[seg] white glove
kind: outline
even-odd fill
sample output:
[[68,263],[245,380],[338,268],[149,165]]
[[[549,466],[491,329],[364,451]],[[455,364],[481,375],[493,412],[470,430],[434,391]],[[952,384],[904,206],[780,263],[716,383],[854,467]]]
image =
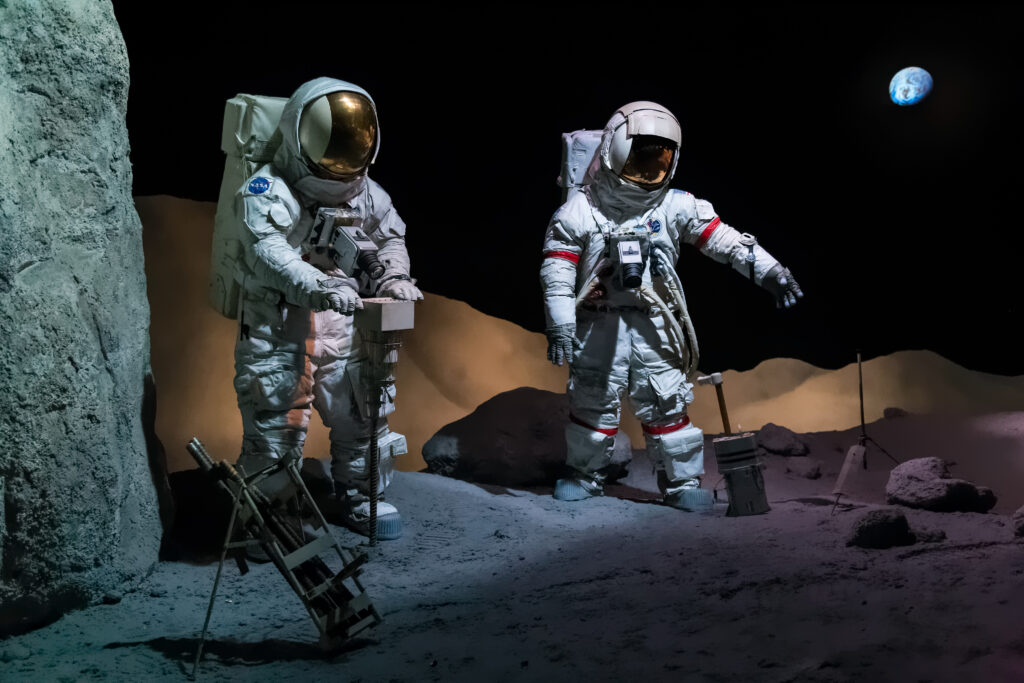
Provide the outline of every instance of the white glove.
[[352,315],[356,309],[362,309],[363,305],[357,291],[350,286],[347,282],[338,278],[331,278],[326,280],[318,280],[318,284],[324,288],[312,294],[314,310],[320,311],[331,309],[343,315]]
[[419,289],[410,281],[398,278],[387,281],[378,293],[379,296],[388,297],[401,300],[422,300],[423,296]]

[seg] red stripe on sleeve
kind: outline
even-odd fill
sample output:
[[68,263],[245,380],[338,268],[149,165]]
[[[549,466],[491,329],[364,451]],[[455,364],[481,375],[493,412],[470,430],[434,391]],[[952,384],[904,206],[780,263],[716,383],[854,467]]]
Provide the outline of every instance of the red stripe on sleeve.
[[720,223],[720,219],[717,215],[705,228],[695,245],[697,249],[703,248],[713,233]]
[[546,251],[543,258],[561,258],[569,261],[577,265],[580,259],[579,255],[565,251]]

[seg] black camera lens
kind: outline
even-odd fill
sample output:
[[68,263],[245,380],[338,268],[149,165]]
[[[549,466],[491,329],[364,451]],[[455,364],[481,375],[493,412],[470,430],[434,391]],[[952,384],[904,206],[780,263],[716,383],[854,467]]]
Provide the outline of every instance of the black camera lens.
[[377,257],[376,253],[372,252],[361,252],[357,259],[357,265],[373,279],[380,278],[384,273],[385,269]]
[[622,278],[623,286],[627,288],[634,289],[641,286],[644,267],[643,263],[628,263],[622,265]]

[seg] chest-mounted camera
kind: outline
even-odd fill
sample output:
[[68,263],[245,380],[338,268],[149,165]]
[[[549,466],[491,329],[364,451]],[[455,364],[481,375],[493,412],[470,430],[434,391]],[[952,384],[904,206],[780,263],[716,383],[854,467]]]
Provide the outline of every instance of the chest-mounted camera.
[[633,230],[627,230],[611,234],[610,254],[612,258],[618,261],[621,286],[625,289],[636,289],[642,285],[643,277],[650,248],[647,235]]
[[372,279],[380,278],[384,273],[385,269],[378,259],[378,247],[362,229],[362,217],[358,209],[336,208],[321,208],[317,211],[310,237],[312,248],[321,253],[326,252],[328,256],[341,271],[351,278],[364,273]]

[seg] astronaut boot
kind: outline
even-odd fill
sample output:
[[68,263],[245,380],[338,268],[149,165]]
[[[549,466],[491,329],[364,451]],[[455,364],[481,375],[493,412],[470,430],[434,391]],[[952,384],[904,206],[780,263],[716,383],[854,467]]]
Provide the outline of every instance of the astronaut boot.
[[603,486],[604,478],[599,472],[610,463],[614,447],[614,436],[607,432],[612,430],[594,428],[573,417],[565,428],[567,451],[566,463],[571,474],[565,478],[558,479],[552,496],[557,500],[575,501],[603,495]]
[[325,534],[326,530],[319,527],[320,519],[310,507],[311,503],[301,502],[297,496],[285,502],[285,519],[297,534],[302,542],[306,543]]
[[[283,473],[278,473],[261,482],[259,488],[271,501],[271,509],[275,511],[279,518],[294,529],[305,529],[298,511],[295,488]],[[262,544],[252,544],[247,546],[245,551],[247,559],[254,563],[261,564],[270,562],[271,558]]]
[[664,503],[675,508],[691,512],[706,512],[713,509],[714,501],[713,492],[708,489],[701,488],[701,481],[699,477],[695,477],[674,482],[669,482],[664,471],[659,470],[658,475],[659,488],[664,492]]
[[270,556],[264,548],[262,544],[253,544],[245,546],[245,556],[248,561],[258,564],[262,564],[269,563],[271,560]]
[[576,501],[603,495],[603,484],[597,480],[575,472],[571,477],[558,479],[554,489],[553,496],[556,500],[569,501]]
[[[370,537],[370,501],[368,496],[354,489],[345,489],[343,484],[336,482],[336,491],[341,492],[338,497],[339,507],[339,520],[348,528],[363,536]],[[395,507],[383,499],[383,495],[379,495],[377,505],[376,534],[378,540],[394,540],[402,537],[403,527],[401,516]]]

